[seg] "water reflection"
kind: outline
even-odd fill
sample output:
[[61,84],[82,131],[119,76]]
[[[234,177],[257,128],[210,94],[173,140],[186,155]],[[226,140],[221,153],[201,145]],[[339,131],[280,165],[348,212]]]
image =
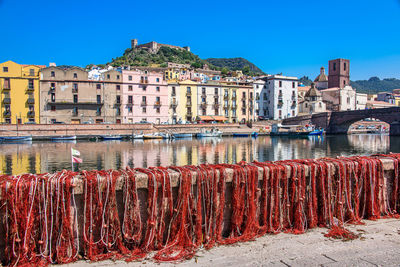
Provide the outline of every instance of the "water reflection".
[[241,161],[266,161],[301,158],[313,158],[331,156],[367,155],[377,153],[399,152],[400,137],[390,137],[386,135],[368,135],[347,135],[320,137],[316,136],[307,138],[260,137],[256,139],[246,138],[201,139],[168,141],[162,140],[147,140],[92,142],[62,143],[42,143],[4,144],[0,145],[0,173],[12,174],[53,172],[65,169],[71,169],[70,147],[80,150],[83,162],[78,169],[118,169],[127,167],[140,167],[180,165],[207,163],[235,163]]

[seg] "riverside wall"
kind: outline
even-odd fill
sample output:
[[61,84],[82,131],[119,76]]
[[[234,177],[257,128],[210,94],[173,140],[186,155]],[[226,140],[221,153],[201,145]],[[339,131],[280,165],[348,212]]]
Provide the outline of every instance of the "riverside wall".
[[13,136],[17,134],[22,135],[31,135],[34,137],[45,137],[56,136],[75,135],[78,137],[82,137],[113,134],[114,135],[130,135],[141,132],[146,133],[151,133],[160,131],[169,132],[178,132],[197,133],[201,131],[201,129],[208,129],[217,128],[226,133],[239,132],[249,132],[256,131],[270,124],[257,124],[250,128],[245,125],[241,125],[237,123],[231,123],[229,124],[185,124],[167,125],[145,124],[32,124],[10,125],[6,124],[0,125],[0,136]]
[[[222,216],[222,236],[227,237],[232,235],[232,223],[233,210],[237,204],[232,203],[238,199],[233,198],[233,193],[237,191],[238,184],[247,187],[254,183],[255,187],[252,193],[255,203],[254,208],[260,212],[264,204],[262,204],[263,198],[261,195],[264,190],[270,190],[264,185],[265,181],[277,178],[272,175],[273,164],[269,167],[265,167],[242,164],[237,165],[204,165],[204,171],[200,172],[193,165],[190,177],[191,185],[193,192],[199,184],[199,179],[207,181],[215,179],[218,189],[215,188],[215,194],[218,194],[218,201],[209,207],[203,206],[203,215],[212,212],[217,213],[213,219],[218,221],[218,216]],[[370,158],[364,157],[362,161],[379,163],[375,167],[371,165],[366,165],[371,171],[362,174],[366,181],[373,180],[379,183],[373,186],[373,190],[366,188],[366,184],[360,184],[360,188],[364,188],[365,194],[374,190],[378,190],[376,193],[379,198],[379,213],[384,213],[387,208],[384,203],[390,202],[391,198],[399,180],[398,164],[400,155],[396,154],[398,158],[393,158],[386,156],[374,156]],[[154,172],[150,169],[137,169],[134,171],[137,191],[137,197],[140,213],[140,220],[143,226],[141,235],[143,239],[147,230],[149,219],[150,214],[149,193],[152,189],[150,180]],[[83,232],[84,224],[84,211],[89,207],[85,206],[85,199],[87,194],[85,184],[85,173],[76,173],[72,179],[73,189],[76,205],[71,214],[78,214],[76,223],[71,215],[71,224],[77,226],[79,230],[80,243],[84,244]],[[297,166],[303,165],[299,170],[303,170],[305,187],[304,196],[313,190],[311,186],[313,179],[321,179],[322,172],[318,177],[315,176],[316,172],[312,165],[293,161],[284,161],[286,162],[276,163],[285,169],[280,169],[284,175],[278,179],[290,183],[294,180],[300,179],[302,175],[300,171],[293,172],[293,163]],[[116,209],[118,212],[119,223],[124,221],[125,197],[123,191],[128,173],[120,172],[114,182],[115,184]],[[171,168],[168,170],[169,182],[175,206],[177,201],[182,193],[183,174],[182,170]],[[327,177],[324,178],[336,188],[335,190],[340,190],[333,184],[340,183],[340,177],[344,175],[342,163],[337,163],[334,158],[332,161],[324,161],[326,163]],[[354,176],[349,172],[348,181],[344,180],[342,186],[346,183],[352,184],[360,179],[357,175],[357,171],[363,171],[360,165],[361,159],[355,158],[340,158],[348,171],[355,170]],[[5,229],[10,226],[4,225],[6,213],[0,209],[0,255],[6,255],[5,246],[6,234]],[[305,201],[299,192],[295,193],[295,188],[291,187],[289,194],[293,194],[290,199],[299,198],[290,204],[294,206]],[[254,167],[255,180],[252,183],[247,173],[242,172],[246,169],[246,166]],[[280,190],[275,192],[275,195],[270,196],[273,203],[278,197],[279,199],[287,193]],[[341,204],[334,209],[336,214],[336,209],[342,205],[337,194],[332,200],[332,205],[336,205],[335,201]],[[96,173],[98,181],[105,180],[104,173]],[[0,197],[0,203],[5,204],[4,188]],[[316,198],[324,197],[322,192],[313,192]],[[161,191],[156,197],[156,202],[162,202]],[[165,217],[165,222],[166,226],[170,222],[171,218]],[[160,191],[161,185],[159,180],[155,185]],[[243,181],[238,183],[236,180],[240,174]],[[216,207],[219,203],[223,203],[224,207],[220,207],[219,211]],[[178,204],[174,212],[181,212]],[[81,245],[79,248],[82,254],[85,247]],[[4,187],[6,182],[2,176],[3,181],[0,185]],[[239,198],[246,198],[246,195],[240,195]],[[244,214],[250,215],[246,212],[247,206],[244,209]],[[242,223],[247,223],[245,216]],[[291,186],[299,186],[294,183]],[[104,184],[100,187],[104,190]],[[384,176],[380,177],[378,172]],[[352,201],[356,201],[352,196]],[[251,205],[245,201],[246,205]],[[295,222],[292,227],[295,228]],[[277,231],[282,231],[285,229],[281,229]],[[332,184],[329,180],[332,179]],[[237,241],[241,240],[239,237]],[[219,212],[223,213],[218,215]]]

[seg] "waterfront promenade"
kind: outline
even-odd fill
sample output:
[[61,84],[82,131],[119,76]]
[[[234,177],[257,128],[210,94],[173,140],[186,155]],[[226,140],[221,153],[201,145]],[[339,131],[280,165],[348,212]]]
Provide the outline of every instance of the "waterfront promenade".
[[220,246],[209,250],[201,249],[193,259],[176,264],[172,263],[156,263],[150,260],[139,262],[127,263],[123,261],[107,261],[92,263],[85,261],[79,261],[75,263],[64,265],[68,267],[113,266],[124,266],[135,267],[156,265],[161,267],[178,266],[176,267],[204,266],[326,266],[399,266],[400,258],[400,220],[394,219],[381,219],[376,221],[365,220],[365,225],[350,225],[346,227],[352,231],[360,234],[360,238],[355,240],[345,242],[341,240],[329,239],[322,235],[328,231],[322,228],[312,229],[302,235],[295,235],[282,233],[277,235],[267,235],[259,238],[255,241],[242,243],[229,246]]

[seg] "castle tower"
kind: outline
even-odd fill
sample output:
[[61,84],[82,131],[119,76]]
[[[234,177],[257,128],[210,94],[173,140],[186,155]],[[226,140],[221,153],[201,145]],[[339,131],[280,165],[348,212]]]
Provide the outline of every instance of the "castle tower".
[[350,74],[349,70],[350,68],[348,59],[334,59],[336,60],[331,60],[330,59],[329,64],[328,87],[330,88],[337,87],[342,88],[350,83]]
[[131,48],[136,48],[138,44],[138,40],[136,39],[132,39],[131,42]]

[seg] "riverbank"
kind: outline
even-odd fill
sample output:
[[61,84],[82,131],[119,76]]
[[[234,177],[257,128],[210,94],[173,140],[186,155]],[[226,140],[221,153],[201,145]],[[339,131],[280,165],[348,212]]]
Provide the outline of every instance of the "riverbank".
[[42,124],[4,125],[0,125],[0,137],[5,136],[28,135],[32,136],[33,140],[48,140],[53,137],[64,136],[75,136],[79,139],[85,140],[97,137],[103,135],[120,135],[124,137],[130,137],[134,134],[142,133],[149,134],[158,132],[179,133],[198,133],[204,130],[210,130],[217,127],[221,132],[222,130],[224,136],[232,136],[233,133],[248,133],[264,131],[266,127],[269,128],[273,121],[269,121],[264,123],[256,123],[249,127],[246,125],[236,123],[226,124],[178,124],[174,125],[138,124]]

